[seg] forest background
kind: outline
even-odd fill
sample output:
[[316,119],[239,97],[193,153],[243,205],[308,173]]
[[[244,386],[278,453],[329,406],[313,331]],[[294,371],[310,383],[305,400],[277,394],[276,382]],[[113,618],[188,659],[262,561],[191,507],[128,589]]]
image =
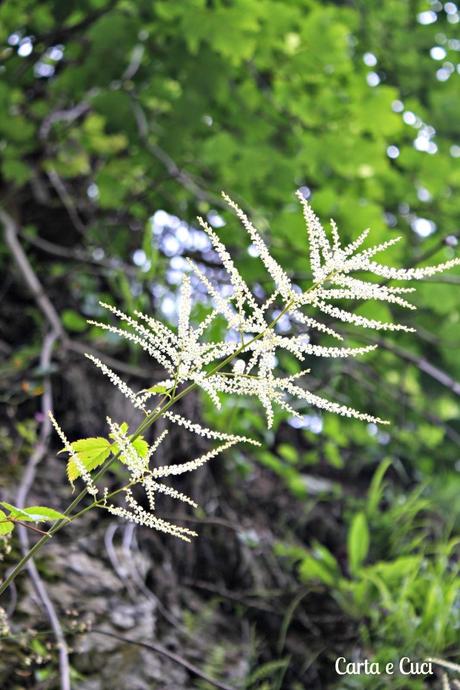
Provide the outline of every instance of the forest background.
[[[177,290],[188,256],[219,280],[217,259],[195,222],[196,213],[207,215],[252,284],[264,278],[248,251],[244,233],[222,204],[219,192],[223,188],[247,209],[279,260],[296,280],[308,280],[303,219],[293,193],[300,187],[324,222],[333,216],[347,240],[371,226],[375,243],[402,234],[404,240],[391,255],[396,265],[413,266],[452,258],[458,245],[460,209],[459,12],[454,2],[277,0],[94,1],[7,0],[0,5],[0,122],[2,238],[0,242],[0,399],[0,498],[13,501],[38,442],[44,386],[51,381],[54,412],[71,438],[99,435],[106,412],[120,419],[128,414],[125,404],[81,355],[90,348],[142,389],[159,378],[150,360],[85,320],[100,316],[99,299],[131,312],[139,308],[174,324],[177,313]],[[187,482],[204,510],[187,516],[201,534],[192,546],[94,514],[61,534],[40,555],[37,565],[69,646],[72,684],[79,690],[225,687],[244,688],[431,688],[423,678],[337,678],[333,667],[337,656],[395,661],[403,653],[417,660],[429,655],[460,661],[460,621],[458,539],[460,535],[459,420],[460,364],[459,271],[421,282],[415,300],[420,309],[403,318],[418,334],[367,335],[360,344],[378,344],[380,349],[357,360],[314,362],[312,389],[393,421],[388,429],[307,409],[300,423],[278,414],[269,433],[257,406],[229,400],[218,413],[206,399],[190,395],[186,412],[214,428],[258,436],[262,449],[233,449]],[[25,573],[4,602],[12,632],[1,639],[0,686],[6,690],[62,688],[54,634]],[[52,439],[30,487],[30,501],[64,509],[71,496],[57,439]],[[169,461],[189,453],[190,438],[178,434],[163,451]],[[397,317],[387,305],[368,304],[359,312],[386,321]],[[39,365],[47,335],[53,327],[59,334],[46,367]],[[2,570],[16,561],[20,549],[14,540],[3,554]]]

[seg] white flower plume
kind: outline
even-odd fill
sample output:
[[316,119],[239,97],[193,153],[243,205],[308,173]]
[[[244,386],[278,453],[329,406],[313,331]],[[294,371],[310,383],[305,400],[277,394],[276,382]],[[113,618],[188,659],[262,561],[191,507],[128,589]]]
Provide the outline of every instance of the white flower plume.
[[[136,311],[132,317],[111,304],[101,304],[120,321],[117,326],[95,321],[89,322],[137,345],[153,358],[164,372],[158,385],[136,392],[102,361],[92,355],[86,355],[136,408],[147,415],[146,426],[162,415],[168,422],[220,444],[198,457],[175,464],[159,465],[155,462],[157,451],[167,432],[163,432],[144,452],[127,433],[126,427],[107,419],[109,430],[131,479],[127,485],[113,494],[124,496],[125,505],[121,506],[110,501],[113,495],[104,490],[104,498],[94,502],[116,515],[189,541],[195,535],[193,531],[164,520],[156,514],[156,500],[159,493],[196,507],[195,501],[177,489],[162,483],[164,478],[173,478],[197,469],[239,442],[258,443],[248,438],[208,429],[170,409],[176,400],[195,388],[202,389],[219,408],[222,396],[248,396],[257,399],[264,409],[269,427],[274,423],[274,405],[291,415],[299,415],[297,409],[303,405],[368,422],[389,423],[377,416],[322,397],[310,391],[298,380],[310,373],[308,368],[287,376],[279,371],[282,353],[313,366],[316,358],[342,358],[368,355],[376,346],[361,347],[333,346],[316,342],[319,337],[326,336],[342,341],[341,324],[375,330],[412,332],[412,326],[394,321],[386,322],[356,313],[349,303],[373,300],[386,303],[393,309],[415,309],[407,298],[414,288],[388,285],[391,280],[415,281],[460,265],[460,259],[456,258],[434,266],[404,269],[391,267],[377,261],[376,257],[400,240],[396,237],[363,249],[370,232],[366,229],[351,243],[343,244],[336,224],[332,220],[330,236],[304,197],[298,192],[307,229],[309,263],[312,279],[311,287],[302,291],[272,255],[262,236],[241,208],[224,193],[224,198],[245,229],[274,287],[268,294],[253,290],[241,274],[222,240],[203,218],[198,219],[221,262],[228,281],[225,292],[209,278],[204,269],[188,259],[189,272],[183,276],[179,299],[178,328],[173,329],[151,316]],[[205,287],[211,306],[209,314],[199,323],[192,323],[193,283],[196,279]],[[89,492],[95,496],[98,490],[89,471],[52,417],[53,423]],[[210,327],[218,316],[226,322],[226,332],[221,340],[209,337]],[[143,487],[149,509],[139,503],[132,490],[134,486]]]
[[[155,465],[154,461],[156,452],[167,432],[165,432],[150,446],[145,454],[141,454],[135,444],[126,433],[122,426],[107,418],[107,422],[112,436],[121,452],[123,463],[127,466],[130,478],[130,483],[122,492],[128,507],[121,507],[105,501],[103,507],[113,514],[124,518],[130,521],[168,533],[187,541],[197,534],[190,530],[159,518],[155,513],[156,505],[155,494],[162,494],[197,508],[197,504],[193,499],[172,487],[162,484],[157,480],[169,477],[175,477],[198,469],[221,453],[246,438],[227,434],[220,434],[191,423],[177,415],[170,415],[169,420],[208,437],[224,440],[221,444],[198,457],[178,464],[164,465]],[[150,510],[146,510],[135,500],[131,490],[132,485],[143,486]]]
[[[398,322],[386,322],[360,315],[351,310],[348,303],[373,300],[408,309],[416,309],[405,297],[415,288],[380,284],[359,274],[372,274],[378,278],[412,281],[430,276],[459,264],[459,259],[453,259],[435,266],[405,269],[394,268],[375,262],[375,257],[399,241],[399,237],[362,249],[370,230],[363,231],[358,238],[347,245],[342,244],[337,226],[332,219],[330,238],[307,200],[298,192],[307,229],[309,261],[314,284],[302,292],[292,282],[288,274],[272,256],[265,241],[243,210],[224,192],[223,197],[241,222],[275,286],[275,290],[261,301],[251,290],[216,231],[202,218],[198,219],[221,261],[231,287],[231,297],[223,297],[220,290],[196,264],[188,260],[191,271],[204,286],[213,305],[211,313],[199,324],[192,326],[190,319],[192,300],[192,285],[189,275],[184,275],[180,292],[178,333],[150,316],[137,312],[134,318],[109,305],[103,305],[123,322],[124,329],[97,322],[101,327],[136,343],[157,361],[175,381],[175,388],[185,384],[192,384],[202,389],[219,408],[221,393],[250,395],[259,399],[266,411],[269,423],[273,420],[272,403],[276,403],[286,410],[291,396],[300,397],[308,404],[355,418],[382,422],[379,418],[323,399],[303,389],[283,384],[284,379],[275,374],[279,352],[285,350],[301,361],[308,357],[353,357],[370,352],[373,348],[328,347],[311,342],[315,331],[343,341],[343,335],[336,329],[343,323],[368,329],[412,332],[415,328]],[[94,362],[135,406],[149,413],[145,405],[151,394],[137,394],[105,365],[91,356]],[[218,314],[227,321],[228,337],[221,341],[209,341],[206,337],[208,327]],[[288,320],[291,330],[281,336],[277,331],[277,323],[281,316]],[[222,363],[233,359],[238,357],[240,366],[229,371],[221,370]],[[347,301],[347,306],[339,305],[339,301]]]

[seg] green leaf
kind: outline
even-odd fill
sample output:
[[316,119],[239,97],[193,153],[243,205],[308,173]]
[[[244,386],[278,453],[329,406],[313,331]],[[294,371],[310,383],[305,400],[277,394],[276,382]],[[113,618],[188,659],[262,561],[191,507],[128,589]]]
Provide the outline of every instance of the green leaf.
[[147,454],[149,449],[149,445],[144,439],[141,435],[133,441],[132,444],[137,452],[141,458],[145,458]]
[[286,443],[282,443],[278,448],[279,454],[286,460],[291,464],[295,464],[298,460],[298,453],[293,446]]
[[6,509],[11,517],[17,518],[26,521],[32,521],[29,515],[24,510],[13,505],[3,500],[0,504]]
[[21,161],[14,159],[5,160],[2,165],[2,171],[6,179],[20,185],[25,183],[32,175],[32,168]]
[[60,512],[50,508],[42,506],[31,506],[24,509],[23,513],[24,511],[29,517],[29,518],[36,522],[54,521],[63,519],[66,520],[70,519],[64,514]]
[[392,463],[391,459],[385,458],[380,464],[373,476],[368,493],[367,508],[368,514],[375,513],[382,498],[384,487],[383,478]]
[[[138,454],[141,458],[145,458],[149,450],[149,446],[142,435],[130,442]],[[127,435],[128,428],[128,424],[124,422],[120,425],[120,429],[123,434]],[[118,454],[120,450],[117,444],[113,443],[111,446],[111,451],[114,455]],[[126,464],[122,453],[119,457],[121,462]],[[110,438],[114,438],[114,434],[109,434]]]
[[314,580],[318,580],[329,586],[334,586],[336,579],[336,573],[330,569],[328,564],[308,554],[302,561],[299,567],[299,573],[301,580],[308,583]]
[[0,536],[4,536],[10,533],[14,530],[14,523],[12,522],[0,522]]
[[350,571],[353,575],[357,572],[363,563],[368,553],[369,547],[369,531],[367,521],[364,513],[359,511],[353,518],[348,535],[348,560]]
[[4,536],[8,534],[13,531],[14,527],[14,523],[13,522],[9,522],[7,521],[3,522],[3,520],[6,520],[6,514],[2,511],[0,509],[0,536]]
[[165,395],[170,398],[171,397],[170,390],[170,389],[163,385],[158,384],[156,385],[139,392],[150,392],[155,393],[161,395]]
[[70,309],[65,309],[61,314],[61,320],[65,328],[68,330],[76,332],[82,332],[86,330],[88,326],[86,319],[77,312]]
[[331,552],[322,544],[316,541],[314,543],[313,553],[316,558],[321,560],[321,561],[329,570],[332,573],[338,577],[340,573],[338,562]]
[[[72,448],[84,466],[89,471],[95,469],[105,462],[109,456],[111,451],[111,444],[106,438],[100,437],[81,439],[70,444]],[[79,477],[81,473],[74,460],[70,457],[67,467],[67,473],[70,483]]]
[[63,519],[68,520],[67,516],[60,512],[50,508],[42,506],[32,506],[22,509],[15,506],[5,501],[0,503],[8,511],[10,516],[13,518],[28,522],[36,522],[51,521]]
[[285,668],[289,664],[289,659],[281,659],[279,660],[270,661],[262,665],[253,672],[250,676],[247,682],[248,686],[252,686],[257,683],[263,679],[271,676],[278,671]]

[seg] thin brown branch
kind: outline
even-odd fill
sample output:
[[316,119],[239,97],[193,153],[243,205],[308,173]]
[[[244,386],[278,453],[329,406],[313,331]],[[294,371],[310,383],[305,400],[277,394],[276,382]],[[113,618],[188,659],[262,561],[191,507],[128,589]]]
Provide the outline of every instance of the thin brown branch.
[[31,530],[42,535],[44,535],[48,534],[48,532],[37,527],[27,522],[23,522],[17,519],[13,521],[20,526]]
[[359,339],[375,344],[384,349],[394,354],[400,358],[415,365],[420,370],[442,385],[450,390],[456,395],[460,395],[460,383],[454,379],[443,370],[427,361],[426,359],[398,346],[387,340],[376,338],[372,338],[365,336],[359,336]]
[[213,678],[190,662],[179,655],[172,652],[160,645],[154,642],[147,643],[136,641],[114,633],[97,629],[93,629],[88,632],[107,636],[118,640],[124,643],[141,647],[150,651],[156,652],[187,669],[191,673],[221,690],[234,690],[236,688]]
[[23,240],[35,247],[49,254],[80,263],[85,263],[111,270],[121,269],[126,274],[132,275],[133,277],[138,275],[138,271],[135,267],[128,264],[119,262],[117,259],[95,259],[86,252],[78,248],[72,249],[63,247],[40,237],[34,236],[29,236],[20,231],[19,233]]
[[[34,560],[30,559],[27,564],[28,572],[37,595],[50,622],[57,644],[59,654],[60,690],[71,690],[70,675],[70,669],[67,644],[59,618],[53,603],[50,598],[46,587],[41,577]],[[17,506],[22,510],[25,506],[29,492],[34,482],[38,465],[46,454],[51,427],[50,420],[48,414],[52,407],[52,392],[50,376],[46,375],[44,379],[41,406],[43,418],[39,439],[27,463],[19,488],[16,499]],[[58,331],[50,331],[45,337],[43,342],[40,359],[40,366],[43,371],[49,371],[51,363],[52,350],[59,335]],[[21,550],[23,556],[28,553],[30,546],[26,528],[30,528],[47,535],[40,529],[18,522],[18,531]]]
[[[79,354],[92,354],[100,359],[110,367],[127,375],[142,379],[154,381],[155,379],[155,372],[146,370],[140,367],[139,367],[125,363],[108,355],[85,343],[82,343],[78,341],[67,340],[65,344],[67,349],[68,349]],[[161,376],[159,372],[157,376]]]
[[6,244],[10,250],[17,265],[26,283],[37,303],[50,325],[53,331],[60,337],[65,336],[64,331],[58,315],[54,307],[43,289],[42,285],[32,268],[30,263],[18,239],[18,230],[17,225],[11,215],[0,208],[0,219],[4,226],[4,234]]
[[88,345],[69,339],[62,325],[58,314],[42,286],[18,238],[19,231],[16,223],[10,214],[0,208],[0,219],[4,226],[6,244],[10,250],[24,280],[36,302],[49,324],[53,332],[61,341],[66,349],[73,351],[79,354],[92,353],[113,368],[129,375],[144,379],[153,379],[153,374],[140,368],[127,364],[109,356]]
[[175,179],[195,197],[200,200],[209,202],[218,207],[227,207],[220,198],[211,194],[197,184],[190,175],[178,166],[168,153],[157,144],[153,143],[149,137],[149,127],[147,119],[143,109],[138,100],[132,97],[132,106],[140,138],[148,151],[158,160],[163,164],[171,178]]
[[63,181],[54,168],[50,168],[47,173],[49,179],[67,212],[76,230],[82,234],[85,234],[87,228],[82,220],[70,194],[69,194]]
[[82,101],[72,108],[66,110],[64,109],[52,111],[43,121],[38,132],[40,140],[47,140],[53,125],[58,122],[65,122],[70,124],[84,115],[90,110],[90,104],[86,101]]

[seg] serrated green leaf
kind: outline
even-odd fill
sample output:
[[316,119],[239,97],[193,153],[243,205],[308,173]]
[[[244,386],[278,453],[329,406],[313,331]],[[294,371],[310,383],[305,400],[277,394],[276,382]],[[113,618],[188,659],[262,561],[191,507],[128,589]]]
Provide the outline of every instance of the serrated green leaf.
[[[111,444],[106,438],[100,437],[81,439],[70,444],[72,448],[76,453],[79,459],[88,471],[95,469],[105,462],[111,451]],[[81,473],[74,460],[70,458],[67,465],[67,473],[70,483],[79,477]]]
[[31,506],[24,509],[24,511],[32,520],[36,522],[49,521],[62,520],[60,519],[70,520],[65,514],[50,508],[42,506]]
[[141,458],[145,458],[147,455],[149,449],[149,445],[142,436],[140,436],[133,441],[132,444],[137,452]]
[[13,531],[14,527],[14,523],[12,522],[0,522],[0,536],[4,536],[8,534]]
[[[82,439],[71,443],[71,447],[77,454],[79,459],[88,471],[92,471],[104,463],[111,453],[115,455],[119,453],[120,449],[116,443],[111,443],[108,439],[101,437],[90,437],[92,438]],[[146,457],[149,447],[147,442],[141,436],[132,441],[132,445],[141,458]],[[72,483],[81,475],[81,473],[74,460],[70,458],[67,465],[67,473],[69,481]],[[120,426],[122,433],[126,434],[128,430],[128,424],[124,421]],[[123,455],[121,453],[118,459],[126,465]],[[113,434],[108,435],[113,439]]]
[[[146,458],[149,448],[149,446],[142,435],[130,442],[138,454],[142,458]],[[111,452],[115,455],[121,452],[118,444],[114,443],[111,446]],[[121,432],[126,435],[128,430],[128,424],[124,421],[120,426]],[[122,453],[119,456],[120,461],[126,464]],[[113,439],[114,435],[112,433],[108,435]]]
[[9,534],[14,528],[14,524],[15,523],[6,521],[7,516],[4,512],[0,510],[0,536],[3,536]]
[[53,521],[63,519],[68,519],[63,513],[44,506],[32,506],[22,509],[15,506],[5,501],[0,503],[8,512],[11,517],[22,521],[31,522]]
[[24,510],[13,505],[5,501],[0,502],[0,503],[8,512],[10,516],[23,520],[27,521],[31,521],[30,517]]

